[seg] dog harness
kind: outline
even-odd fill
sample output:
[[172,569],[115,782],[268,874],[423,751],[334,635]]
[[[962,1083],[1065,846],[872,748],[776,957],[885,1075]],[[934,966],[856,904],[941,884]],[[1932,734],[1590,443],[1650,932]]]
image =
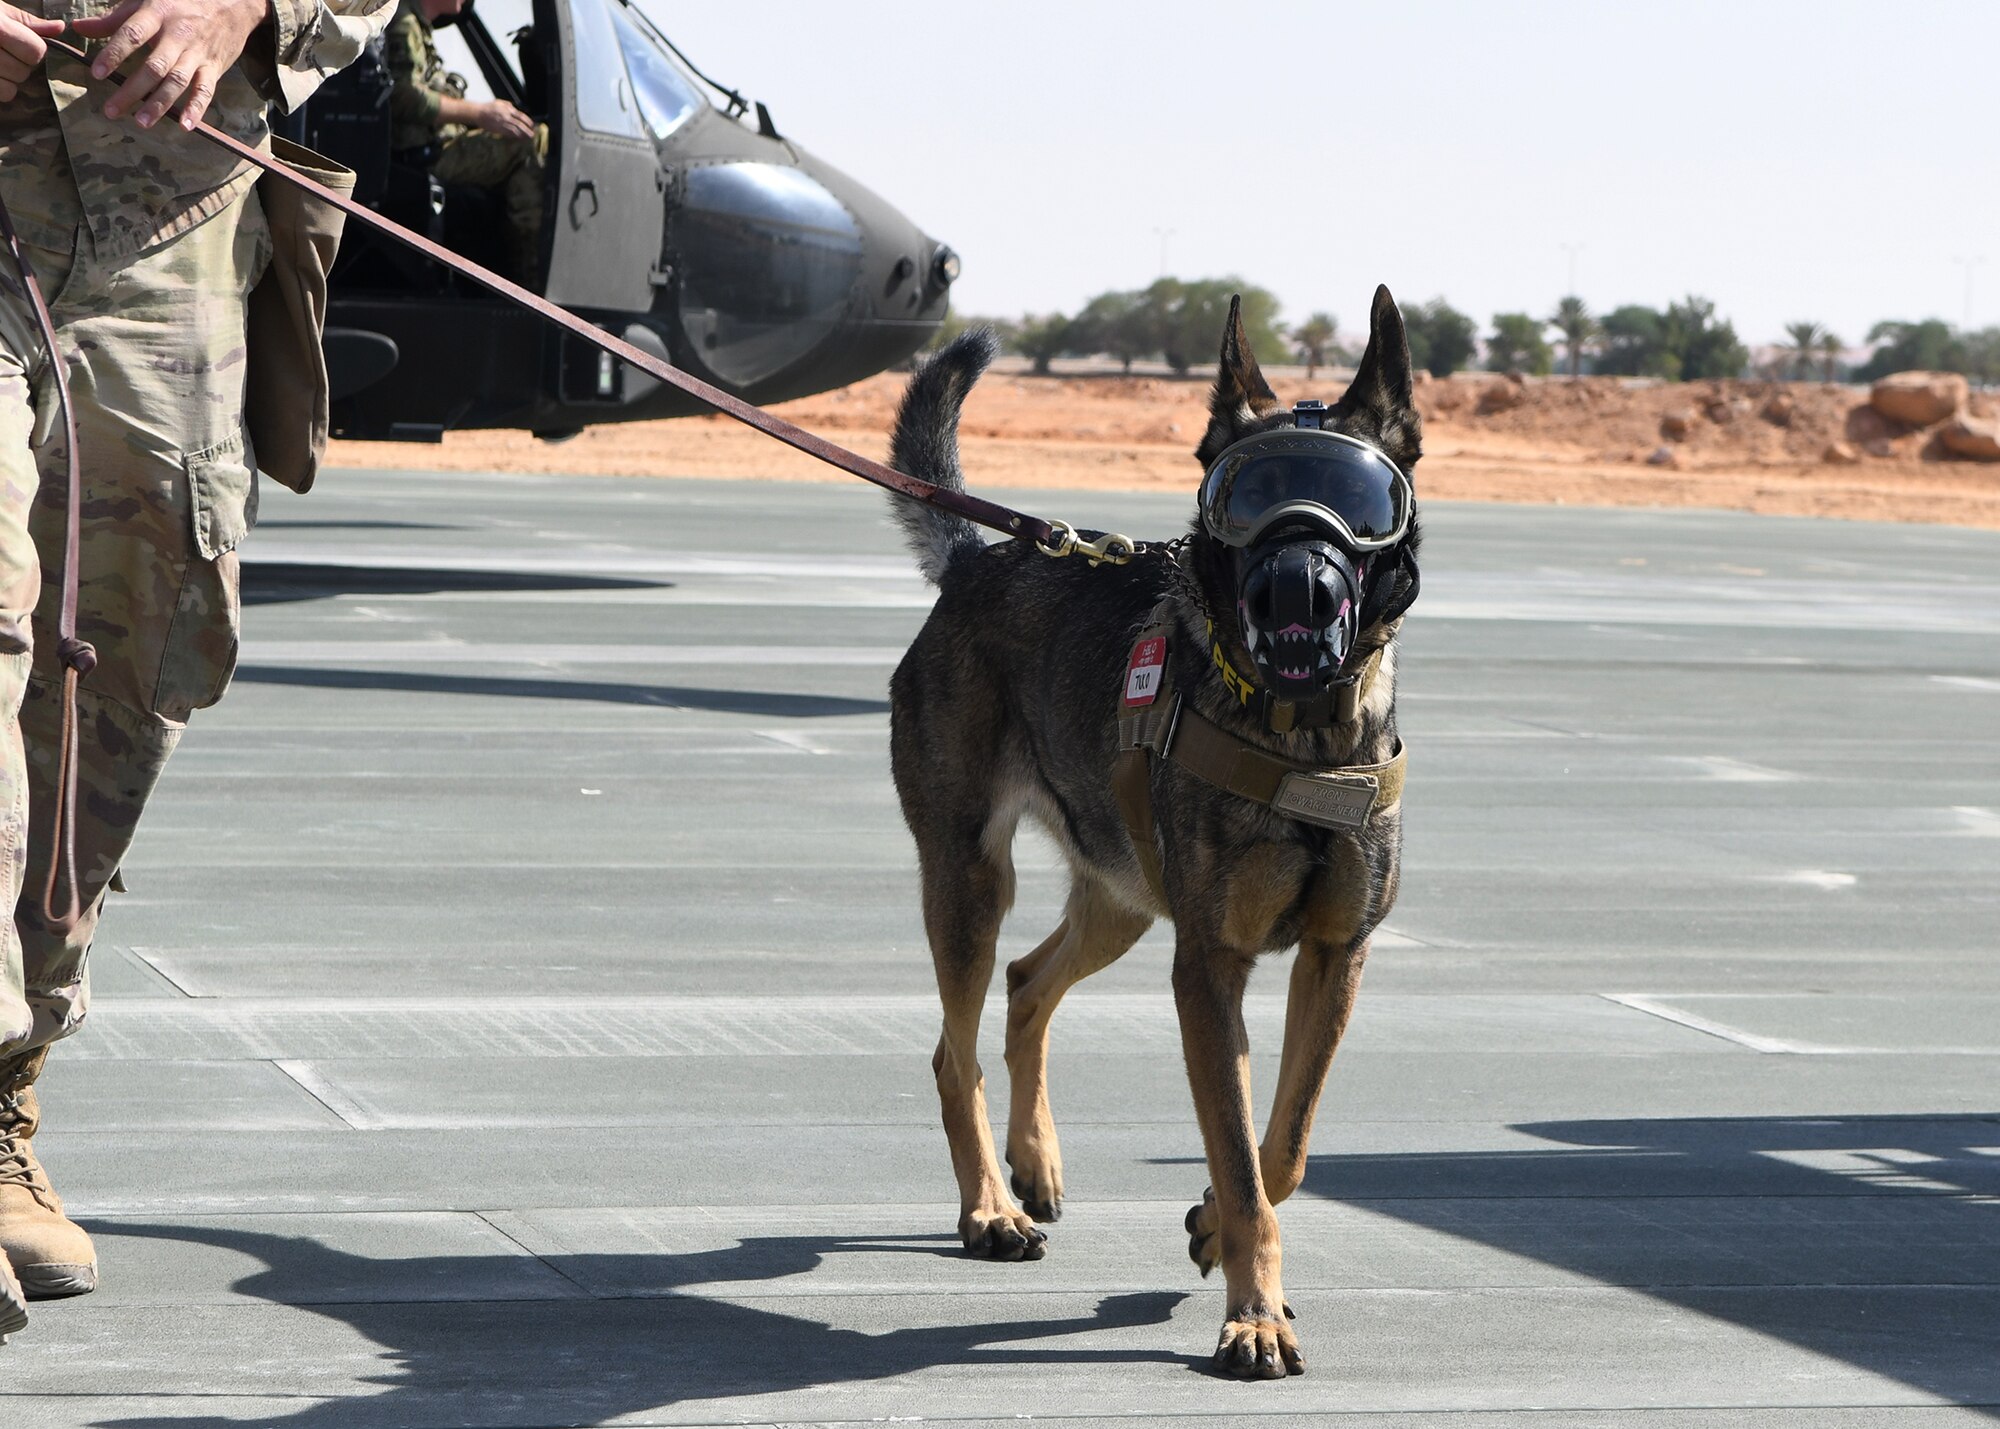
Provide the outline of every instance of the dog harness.
[[[1150,789],[1153,758],[1166,759],[1213,786],[1266,807],[1283,816],[1337,831],[1354,831],[1399,809],[1407,756],[1399,739],[1394,755],[1383,763],[1319,768],[1298,764],[1262,749],[1205,717],[1173,688],[1167,657],[1173,627],[1162,605],[1132,645],[1118,711],[1119,750],[1111,785],[1148,886],[1162,902],[1166,901]],[[1342,713],[1350,720],[1379,671],[1381,651],[1370,656],[1351,686],[1353,705]]]

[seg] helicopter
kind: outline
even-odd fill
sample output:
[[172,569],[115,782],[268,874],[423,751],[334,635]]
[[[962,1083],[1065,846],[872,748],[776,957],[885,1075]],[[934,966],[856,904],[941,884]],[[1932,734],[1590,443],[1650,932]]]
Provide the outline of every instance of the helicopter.
[[[843,386],[908,359],[940,330],[961,259],[876,194],[781,134],[766,107],[704,77],[631,0],[532,0],[532,20],[512,35],[513,60],[468,3],[454,27],[489,90],[549,127],[539,280],[542,295],[635,346],[759,406]],[[561,440],[591,425],[687,415],[706,410],[692,399],[371,231],[352,225],[331,275],[324,345],[331,382],[333,435],[364,440],[436,441],[453,428],[517,428]],[[390,151],[389,68],[372,48],[292,116],[280,132],[356,171],[356,200],[478,262],[499,267],[506,220],[496,193],[440,183],[417,156]]]

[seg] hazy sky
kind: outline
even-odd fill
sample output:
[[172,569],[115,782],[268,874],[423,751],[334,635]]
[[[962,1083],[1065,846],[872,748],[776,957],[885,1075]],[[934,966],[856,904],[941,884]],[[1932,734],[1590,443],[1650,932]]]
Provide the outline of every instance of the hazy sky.
[[[642,7],[707,72],[768,104],[781,131],[877,190],[964,257],[959,310],[992,315],[1074,308],[1095,292],[1150,283],[1163,269],[1184,277],[1236,274],[1275,290],[1291,319],[1325,308],[1353,332],[1378,281],[1407,303],[1442,295],[1486,324],[1498,310],[1549,311],[1576,273],[1576,288],[1595,309],[1706,294],[1752,344],[1780,340],[1786,321],[1813,318],[1855,343],[1881,317],[1965,317],[1965,258],[1975,258],[1973,325],[2000,324],[2000,3],[1773,3],[1268,3],[952,3],[948,0],[767,0],[759,5],[642,0]],[[480,0],[493,28],[522,0]]]

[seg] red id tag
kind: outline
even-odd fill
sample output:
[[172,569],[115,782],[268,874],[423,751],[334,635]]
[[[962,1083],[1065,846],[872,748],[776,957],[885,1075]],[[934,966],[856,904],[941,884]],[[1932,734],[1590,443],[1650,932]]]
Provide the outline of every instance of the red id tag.
[[1154,702],[1161,690],[1167,642],[1163,636],[1138,641],[1132,649],[1122,703],[1127,707],[1145,706]]

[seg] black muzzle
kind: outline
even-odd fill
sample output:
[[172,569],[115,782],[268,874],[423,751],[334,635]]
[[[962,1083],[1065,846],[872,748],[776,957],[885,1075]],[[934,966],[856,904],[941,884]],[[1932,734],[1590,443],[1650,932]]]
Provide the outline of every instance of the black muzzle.
[[1330,692],[1360,631],[1363,579],[1353,562],[1328,541],[1294,539],[1253,549],[1242,558],[1238,613],[1244,643],[1254,661],[1261,685],[1277,700],[1306,704]]

